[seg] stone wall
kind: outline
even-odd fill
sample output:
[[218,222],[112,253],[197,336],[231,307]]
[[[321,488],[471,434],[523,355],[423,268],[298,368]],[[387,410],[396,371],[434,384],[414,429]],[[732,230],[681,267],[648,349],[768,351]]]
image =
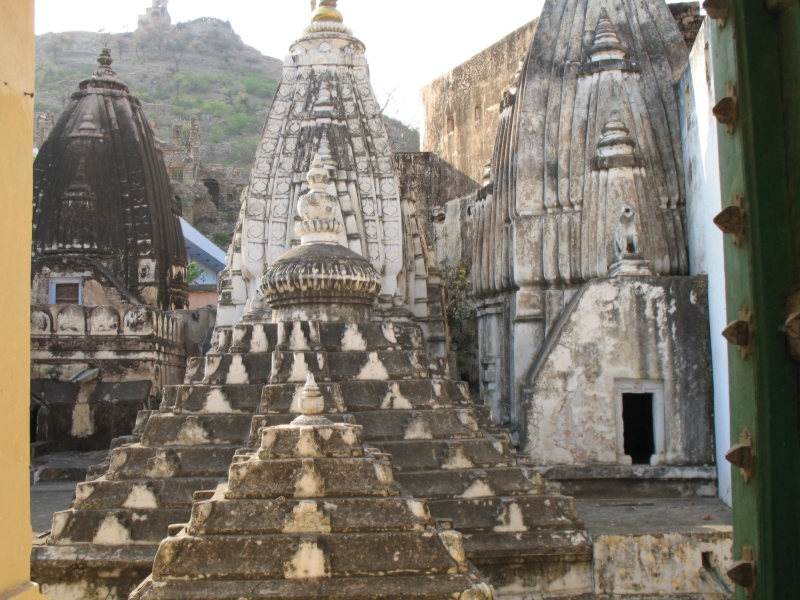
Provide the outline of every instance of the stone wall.
[[163,386],[182,382],[185,365],[184,334],[183,320],[147,306],[101,306],[97,307],[70,305],[33,305],[31,309],[31,379],[71,380],[82,371],[99,368],[98,379],[109,382],[148,380],[153,383],[152,396],[159,397]]
[[[435,262],[442,268],[456,265],[472,256],[472,236],[461,239],[461,234],[467,231],[464,227],[466,223],[458,219],[446,220],[447,215],[459,213],[459,217],[467,217],[466,221],[472,220],[468,205],[474,204],[474,196],[478,186],[471,178],[434,153],[428,152],[413,153],[396,153],[395,158],[402,197],[413,200],[429,247],[435,250]],[[452,201],[457,201],[459,208],[446,206]]]
[[688,48],[691,50],[697,37],[704,20],[704,16],[700,14],[700,2],[679,2],[667,4],[685,41]]
[[650,465],[708,465],[714,463],[714,442],[709,433],[713,428],[713,397],[708,320],[707,281],[705,277],[622,277],[595,280],[585,285],[565,310],[533,367],[523,396],[527,414],[525,451],[535,464],[632,464],[624,449],[628,434],[624,424],[622,393],[652,394],[652,421],[655,450]]
[[533,20],[426,86],[420,92],[425,113],[422,150],[433,152],[470,177],[476,182],[480,182],[487,162],[492,156],[500,113],[500,104],[503,92],[511,86],[520,61],[528,50],[537,22]]
[[179,311],[175,314],[158,311],[148,306],[87,306],[53,305],[31,305],[31,419],[37,433],[32,442],[48,444],[48,450],[106,450],[113,438],[126,435],[132,431],[139,411],[154,409],[160,401],[164,386],[179,384],[184,376],[188,343],[187,330],[202,342],[204,335],[195,330],[207,324],[210,319],[199,311]]
[[731,470],[723,455],[731,445],[728,366],[728,343],[719,333],[728,325],[724,264],[724,242],[722,233],[713,222],[713,218],[722,210],[717,133],[718,125],[711,111],[715,103],[713,66],[711,61],[708,31],[709,19],[701,29],[690,54],[689,66],[678,84],[678,98],[683,146],[683,161],[686,171],[686,208],[690,271],[692,275],[705,274],[708,278],[709,307],[714,393],[715,430],[720,498],[731,504]]
[[34,146],[36,149],[40,148],[51,132],[55,124],[55,116],[52,112],[46,111],[37,115],[36,116],[34,130]]

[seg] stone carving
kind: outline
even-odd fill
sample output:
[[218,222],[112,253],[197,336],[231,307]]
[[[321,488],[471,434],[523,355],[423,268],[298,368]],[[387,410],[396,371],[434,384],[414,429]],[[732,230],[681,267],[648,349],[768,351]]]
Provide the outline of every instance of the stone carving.
[[686,46],[666,5],[659,0],[636,3],[626,0],[612,9],[604,0],[547,0],[519,74],[503,98],[494,155],[475,207],[478,237],[475,245],[473,281],[479,304],[479,348],[482,395],[500,422],[523,422],[521,394],[530,370],[550,331],[581,286],[594,279],[608,277],[616,262],[615,234],[624,203],[635,210],[639,252],[646,261],[625,274],[687,275],[688,267],[679,120],[674,88],[688,61]]
[[358,321],[367,319],[370,308],[381,288],[381,276],[366,259],[339,243],[339,236],[343,227],[335,218],[336,199],[327,193],[329,174],[321,156],[317,154],[307,175],[310,191],[298,200],[297,211],[302,220],[295,225],[295,233],[301,237],[301,245],[284,254],[269,267],[262,278],[261,293],[272,308],[274,321],[308,320],[323,321]]
[[648,261],[644,259],[641,249],[638,227],[636,221],[636,212],[632,205],[623,204],[617,226],[614,235],[614,250],[616,262],[610,266],[609,273],[610,277],[623,276],[641,276],[652,275]]
[[211,591],[216,598],[252,598],[253,580],[261,580],[259,594],[284,597],[378,597],[398,600],[412,593],[416,599],[452,597],[480,600],[493,599],[492,589],[467,561],[461,534],[436,524],[425,501],[403,497],[394,479],[391,456],[373,448],[364,448],[363,426],[334,422],[323,416],[324,398],[310,373],[300,396],[300,415],[289,424],[266,427],[259,431],[260,445],[246,454],[240,454],[231,467],[227,483],[194,504],[190,521],[181,531],[162,542],[154,564],[154,573],[131,594],[131,600],[150,600]]
[[642,256],[639,243],[639,236],[635,221],[635,211],[633,207],[625,203],[622,208],[618,224],[616,228],[614,236],[615,244],[615,254],[618,260],[631,259],[641,259]]
[[[167,172],[150,123],[125,83],[117,78],[109,50],[105,47],[97,60],[99,66],[91,77],[81,82],[64,113],[43,143],[34,164],[33,276],[48,268],[54,277],[67,272],[91,273],[111,298],[118,298],[120,304],[145,303],[160,309],[183,308],[187,305],[186,251]],[[138,269],[135,265],[148,265],[148,269]]]
[[[400,188],[387,134],[369,78],[364,46],[341,21],[341,13],[331,6],[320,6],[303,36],[294,43],[259,146],[238,229],[247,236],[242,241],[234,240],[229,252],[229,266],[223,274],[218,323],[231,326],[239,322],[266,322],[273,316],[260,292],[260,280],[271,264],[297,244],[304,231],[317,225],[307,222],[294,232],[291,220],[306,189],[305,176],[318,153],[329,176],[326,190],[342,232],[337,232],[339,244],[364,257],[381,276],[379,305],[395,317],[426,319],[426,334],[439,357],[448,354],[441,302],[439,277],[415,214],[413,198],[400,198]],[[403,297],[402,306],[393,306],[393,297]],[[335,12],[338,20],[322,18]]]
[[[150,416],[140,436],[114,446],[106,473],[79,486],[72,509],[56,515],[49,544],[34,549],[34,575],[57,600],[68,597],[90,598],[100,588],[114,588],[118,598],[145,576],[154,560],[152,578],[140,587],[133,598],[157,598],[168,588],[197,590],[213,581],[225,581],[214,594],[245,596],[241,581],[261,580],[263,585],[286,585],[298,581],[335,590],[359,584],[363,597],[408,598],[407,581],[424,599],[433,587],[441,597],[488,598],[490,590],[468,566],[471,559],[489,581],[505,582],[508,565],[528,579],[541,570],[555,570],[590,590],[591,543],[579,522],[572,499],[547,492],[538,473],[516,463],[509,436],[493,427],[488,409],[473,404],[466,383],[450,379],[447,359],[427,353],[421,326],[407,319],[385,320],[373,306],[382,278],[366,259],[333,240],[315,237],[338,229],[330,215],[329,174],[320,155],[307,175],[311,191],[297,201],[301,244],[275,261],[263,275],[262,288],[274,314],[273,322],[217,327],[213,350],[202,359],[190,359],[184,385],[169,388],[159,411]],[[162,541],[170,524],[189,522],[188,530]],[[59,565],[79,562],[83,569],[71,569],[67,582]],[[359,503],[364,496],[390,502],[381,506]],[[227,470],[230,474],[226,490],[213,491]],[[151,491],[146,506],[127,501],[132,497],[143,504],[142,485]],[[394,476],[409,494],[399,498]],[[319,228],[307,229],[302,223],[319,223]],[[318,539],[291,537],[311,533]],[[361,449],[366,438],[372,449]]]

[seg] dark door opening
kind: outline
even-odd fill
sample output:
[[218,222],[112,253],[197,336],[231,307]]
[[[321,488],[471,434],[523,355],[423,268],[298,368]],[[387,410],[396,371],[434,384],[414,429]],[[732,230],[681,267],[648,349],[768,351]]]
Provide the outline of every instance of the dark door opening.
[[202,181],[207,189],[211,197],[212,202],[219,211],[220,205],[220,187],[218,181],[214,179],[207,179]]
[[37,437],[38,425],[38,413],[41,407],[38,405],[33,405],[30,409],[30,443],[34,443],[38,441]]
[[650,464],[651,458],[655,451],[653,408],[653,393],[623,393],[622,398],[623,408],[622,412],[624,449],[625,454],[631,456],[633,464]]

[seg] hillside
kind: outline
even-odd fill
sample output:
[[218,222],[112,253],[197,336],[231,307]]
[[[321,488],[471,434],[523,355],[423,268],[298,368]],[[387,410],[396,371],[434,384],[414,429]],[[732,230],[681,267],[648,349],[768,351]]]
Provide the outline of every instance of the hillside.
[[96,66],[95,60],[103,43],[110,47],[115,60],[114,67],[119,76],[142,102],[147,116],[157,122],[162,138],[169,138],[173,124],[185,124],[193,114],[199,115],[201,122],[201,154],[205,162],[249,168],[268,106],[274,95],[281,73],[282,61],[264,56],[255,49],[244,44],[227,23],[214,19],[202,19],[177,25],[169,31],[159,30],[118,34],[96,34],[81,32],[45,34],[37,38],[37,85],[36,110],[60,113],[80,80],[89,76]]
[[[198,115],[201,123],[201,158],[203,162],[249,170],[266,115],[281,76],[282,60],[265,56],[243,42],[227,22],[209,18],[180,23],[168,30],[154,28],[119,34],[99,34],[83,32],[49,33],[37,37],[37,81],[36,112],[61,113],[80,80],[89,76],[96,66],[95,61],[103,44],[108,45],[115,60],[114,69],[142,102],[147,116],[157,122],[162,139],[169,139],[173,124],[187,124],[192,115]],[[386,118],[397,151],[419,150],[419,134],[393,119]]]

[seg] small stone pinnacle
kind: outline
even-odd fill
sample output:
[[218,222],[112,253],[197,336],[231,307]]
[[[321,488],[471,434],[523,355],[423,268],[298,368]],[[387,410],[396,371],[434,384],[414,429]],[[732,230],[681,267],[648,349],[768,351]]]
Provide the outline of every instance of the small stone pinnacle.
[[324,408],[324,399],[316,383],[312,373],[308,373],[307,379],[299,401],[299,406],[301,414],[305,416],[310,416],[317,415],[323,412]]

